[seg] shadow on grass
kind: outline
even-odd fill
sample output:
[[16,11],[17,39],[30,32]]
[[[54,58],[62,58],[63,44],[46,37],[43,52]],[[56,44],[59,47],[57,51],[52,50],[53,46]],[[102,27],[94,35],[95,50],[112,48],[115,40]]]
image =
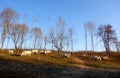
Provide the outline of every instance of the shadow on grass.
[[11,54],[11,56],[20,56],[20,54]]
[[85,69],[79,68],[69,67],[59,66],[51,64],[35,64],[23,62],[18,61],[20,60],[16,61],[12,60],[13,61],[2,59],[0,57],[0,78],[120,78],[120,71],[111,71],[101,70],[89,69]]

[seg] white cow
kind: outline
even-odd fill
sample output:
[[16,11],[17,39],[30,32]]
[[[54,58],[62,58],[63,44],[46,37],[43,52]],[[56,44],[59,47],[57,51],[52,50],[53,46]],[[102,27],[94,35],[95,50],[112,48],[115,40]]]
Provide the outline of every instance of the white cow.
[[40,50],[39,53],[44,53],[44,50]]
[[101,61],[102,60],[100,56],[93,56],[92,58],[93,60],[97,60]]
[[109,60],[109,57],[107,56],[103,56],[102,59],[105,60]]
[[33,55],[34,54],[38,54],[38,50],[32,50]]
[[49,50],[40,50],[39,53],[44,54],[48,54],[52,52]]
[[63,53],[59,55],[63,58],[69,58],[70,57],[70,53]]
[[45,50],[44,53],[47,54],[51,53],[51,51],[49,50]]
[[21,54],[21,56],[29,56],[33,53],[30,51],[23,51]]
[[9,52],[9,54],[13,54],[15,52],[12,50],[8,50]]

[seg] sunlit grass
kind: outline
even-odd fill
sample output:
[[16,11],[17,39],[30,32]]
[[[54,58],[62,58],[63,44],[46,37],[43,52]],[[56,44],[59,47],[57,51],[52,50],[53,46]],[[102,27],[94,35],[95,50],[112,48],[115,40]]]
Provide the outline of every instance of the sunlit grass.
[[[80,54],[80,53],[76,55],[77,54],[73,54],[70,58],[62,58],[56,53],[52,53],[47,55],[41,54],[36,54],[29,56],[20,56],[20,53],[19,55],[17,54],[18,55],[14,54],[12,55],[5,53],[1,53],[0,56],[1,59],[11,61],[19,61],[24,63],[39,64],[53,65],[60,66],[71,66],[75,67],[73,66],[83,65],[92,67],[101,68],[109,68],[118,69],[116,68],[120,69],[120,63],[115,61],[116,62],[108,61],[95,61],[90,59],[90,57],[86,57],[80,56],[84,53]],[[83,63],[79,62],[81,61],[75,59],[75,58],[79,59],[79,58],[83,60]],[[90,52],[89,56],[91,54]],[[115,53],[114,56],[116,55]]]
[[29,56],[23,56],[25,57],[21,56],[17,56],[8,54],[2,54],[1,53],[0,58],[6,60],[11,61],[15,60],[13,61],[18,61],[27,63],[38,64],[44,64],[51,65],[66,66],[73,66],[73,64],[79,64],[79,62],[75,61],[72,57],[70,58],[62,58],[57,55],[54,56],[53,54],[46,55],[42,54],[38,54],[37,56],[37,54]]

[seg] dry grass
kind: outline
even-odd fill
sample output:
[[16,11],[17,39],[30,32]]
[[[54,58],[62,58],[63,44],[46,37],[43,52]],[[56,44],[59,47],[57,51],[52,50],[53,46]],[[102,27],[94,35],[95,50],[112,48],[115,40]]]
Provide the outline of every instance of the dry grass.
[[[110,57],[115,60],[106,61],[102,61],[100,62],[91,60],[89,57],[90,56],[94,54],[90,53],[89,53],[87,57],[84,57],[81,55],[85,53],[73,53],[70,58],[63,58],[59,57],[57,53],[53,51],[52,53],[47,55],[41,54],[36,54],[31,56],[27,56],[23,57],[19,56],[20,54],[20,52],[14,52],[16,53],[12,55],[8,54],[7,50],[2,50],[0,53],[0,77],[5,78],[94,78],[92,77],[97,78],[119,78],[120,76],[119,72],[120,74],[119,68],[120,70],[120,63],[116,61],[119,59],[119,54],[115,54],[115,53]],[[100,55],[104,55],[100,53],[98,53],[96,54]],[[114,70],[116,71],[109,71],[111,70],[115,69]],[[93,74],[94,72],[94,76]]]
[[88,66],[100,68],[104,68],[117,69],[119,70],[120,68],[120,53],[112,52],[110,53],[109,60],[96,61],[91,59],[91,57],[95,55],[103,57],[104,56],[106,56],[106,53],[104,52],[98,52],[100,53],[96,52],[92,53],[94,52],[87,52],[87,56],[81,56],[86,53],[84,52],[76,52],[78,53],[74,53],[74,57],[75,56],[82,59],[83,61],[84,59],[84,64]]

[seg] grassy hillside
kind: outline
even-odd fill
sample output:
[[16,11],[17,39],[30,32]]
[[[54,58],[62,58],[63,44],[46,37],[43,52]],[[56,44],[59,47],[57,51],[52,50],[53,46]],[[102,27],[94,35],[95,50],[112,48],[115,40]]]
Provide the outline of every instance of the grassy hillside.
[[[23,56],[25,57],[20,56],[20,52],[15,52],[15,53],[11,55],[5,50],[4,50],[0,52],[0,77],[3,78],[94,78],[119,78],[120,76],[120,62],[116,60],[119,60],[119,57],[120,53],[114,54],[116,53],[111,54],[113,55],[109,57],[112,59],[108,61],[97,61],[90,59],[90,55],[91,57],[93,53],[88,53],[87,56],[83,56],[81,55],[85,53],[84,52],[72,53],[73,54],[69,57],[71,58],[60,58],[62,57],[58,56],[58,53],[53,51],[52,53],[47,55],[41,54],[34,54],[30,56]],[[105,54],[103,53],[97,53],[97,54],[102,56]]]

